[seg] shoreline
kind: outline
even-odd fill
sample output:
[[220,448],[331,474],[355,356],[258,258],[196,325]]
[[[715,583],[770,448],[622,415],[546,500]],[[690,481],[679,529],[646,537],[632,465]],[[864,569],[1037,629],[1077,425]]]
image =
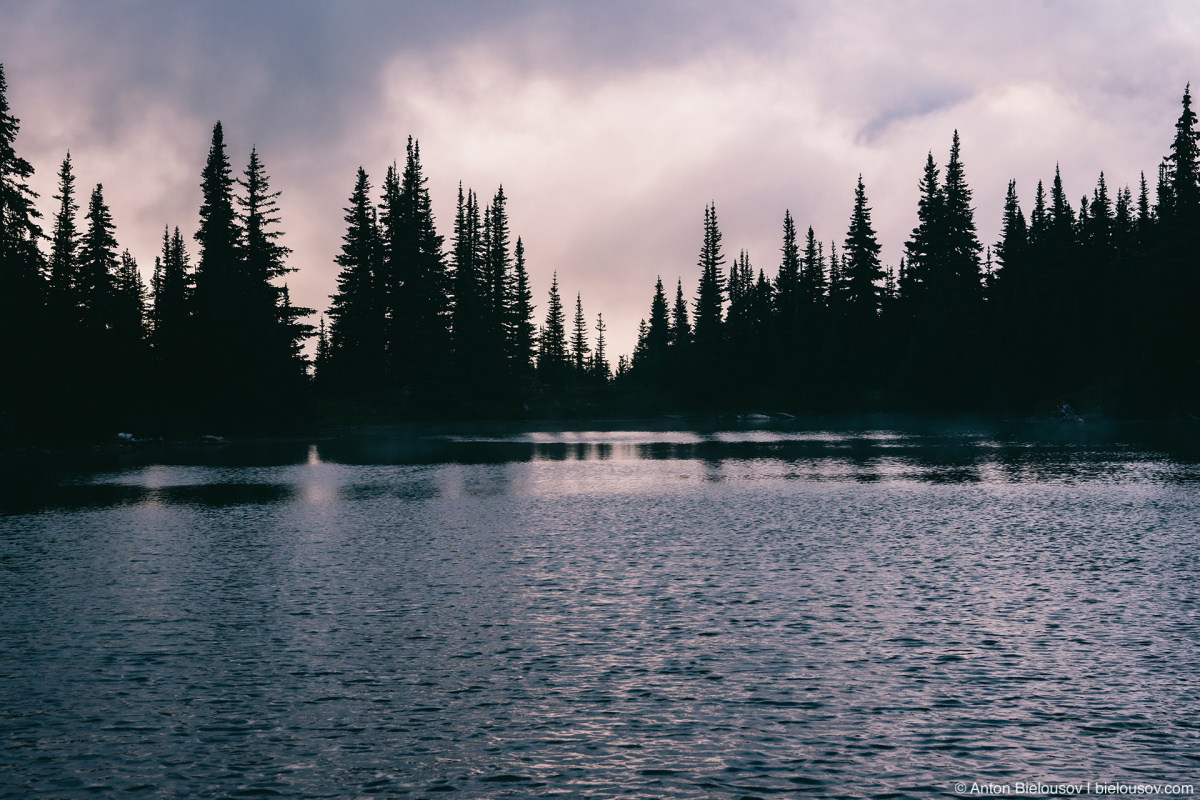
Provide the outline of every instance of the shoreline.
[[1021,417],[981,414],[926,414],[882,412],[866,414],[835,413],[794,415],[784,412],[753,412],[745,414],[722,413],[665,414],[652,417],[598,417],[578,418],[419,420],[318,425],[285,432],[230,433],[214,425],[209,433],[169,437],[139,437],[122,431],[111,437],[84,437],[71,441],[42,440],[0,447],[0,464],[37,457],[184,452],[337,441],[418,439],[454,435],[511,435],[529,433],[640,431],[686,431],[709,432],[735,430],[824,431],[839,432],[898,431],[930,436],[960,434],[1030,435],[1071,432],[1097,434],[1116,429],[1142,432],[1167,430],[1200,434],[1200,420],[1189,414],[1165,418],[1122,418],[1093,415],[1065,417]]

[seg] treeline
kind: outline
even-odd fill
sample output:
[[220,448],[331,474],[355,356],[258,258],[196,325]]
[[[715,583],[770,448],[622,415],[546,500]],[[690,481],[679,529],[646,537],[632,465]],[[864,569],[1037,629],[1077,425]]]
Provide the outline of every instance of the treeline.
[[1028,218],[1022,210],[1014,181],[1008,184],[1000,242],[987,249],[978,237],[957,131],[943,173],[930,152],[919,187],[917,220],[897,270],[883,267],[861,175],[856,188],[850,223],[840,250],[834,241],[826,249],[810,227],[802,238],[789,212],[783,219],[782,257],[774,279],[754,268],[743,250],[726,269],[715,206],[706,207],[698,293],[690,309],[679,281],[671,304],[660,277],[625,382],[650,405],[807,410],[875,410],[1047,412],[1061,404],[1114,414],[1174,414],[1200,410],[1200,237],[1200,176],[1196,121],[1188,88],[1169,153],[1159,165],[1153,202],[1144,174],[1137,188],[1110,190],[1102,173],[1093,191],[1072,206],[1057,168],[1048,192],[1039,181]]
[[286,285],[277,281],[286,274],[288,249],[279,243],[277,196],[254,149],[243,173],[235,178],[226,152],[221,125],[216,123],[201,185],[203,198],[194,269],[179,228],[165,229],[148,288],[131,253],[120,249],[102,184],[91,189],[82,222],[73,163],[69,152],[59,167],[54,209],[46,231],[27,182],[33,168],[12,149],[19,122],[8,109],[3,70],[0,66],[0,313],[6,357],[0,407],[0,423],[5,429],[37,427],[18,433],[43,439],[120,429],[150,432],[208,424],[255,425],[266,419],[292,419],[306,412],[309,375],[301,344],[314,330],[303,320],[314,312],[291,304]]
[[[589,320],[577,293],[571,323],[555,275],[539,325],[522,238],[512,236],[503,186],[487,202],[460,184],[450,243],[437,232],[417,142],[410,138],[403,165],[390,165],[376,199],[366,171],[358,170],[345,212],[337,289],[325,314],[292,305],[286,284],[288,248],[281,244],[279,201],[256,149],[235,177],[218,121],[201,177],[202,203],[193,259],[180,229],[166,227],[148,287],[131,253],[121,250],[101,184],[91,189],[84,214],[69,153],[61,163],[51,219],[43,220],[28,182],[34,170],[13,148],[20,122],[10,113],[0,65],[0,322],[5,354],[0,392],[0,434],[46,438],[123,429],[152,434],[218,426],[262,429],[314,420],[351,421],[427,416],[509,416],[568,413],[659,413],[672,410],[1047,410],[1060,401],[1119,414],[1195,411],[1200,380],[1200,318],[1192,307],[1200,295],[1200,158],[1189,90],[1152,194],[1144,176],[1136,189],[1110,190],[1102,174],[1091,194],[1072,206],[1057,170],[1047,192],[1040,182],[1027,217],[1010,182],[1000,242],[985,248],[978,235],[957,132],[942,172],[930,152],[920,184],[917,220],[897,268],[884,267],[861,176],[846,236],[827,245],[784,212],[780,263],[771,278],[742,251],[728,262],[714,204],[705,208],[696,297],[658,280],[632,356],[609,362],[602,316]],[[305,356],[308,338],[315,337],[315,359]]]
[[[569,334],[556,278],[551,289],[544,326],[536,326],[523,241],[512,242],[503,187],[485,207],[473,191],[460,192],[450,253],[436,230],[417,143],[409,139],[404,167],[390,166],[376,205],[366,171],[359,169],[346,213],[337,287],[326,316],[292,304],[286,284],[288,248],[280,243],[279,191],[272,191],[264,164],[254,148],[242,175],[234,176],[220,123],[216,123],[201,180],[202,199],[194,262],[180,228],[166,228],[148,287],[128,250],[121,251],[102,185],[94,186],[82,221],[71,154],[60,165],[53,217],[46,226],[28,183],[34,169],[13,149],[20,122],[9,110],[4,73],[0,64],[0,321],[6,356],[0,393],[0,437],[69,437],[118,429],[154,434],[224,427],[251,429],[284,427],[319,417],[355,420],[403,416],[508,415],[525,410],[533,395],[586,391],[609,382],[603,319],[597,315],[594,351],[578,294],[573,334]],[[316,336],[315,359],[306,357],[305,340]]]
[[591,349],[581,298],[577,295],[573,331],[569,337],[556,275],[551,286],[544,326],[535,327],[533,299],[522,238],[512,240],[503,186],[485,206],[474,191],[459,186],[450,252],[436,229],[417,143],[410,138],[403,169],[393,164],[386,173],[378,206],[372,201],[369,175],[360,167],[345,213],[346,232],[336,262],[341,268],[329,311],[329,325],[320,320],[314,368],[314,390],[330,413],[506,415],[549,391],[578,390],[607,384],[610,370],[604,350],[604,322],[598,315],[595,352]]

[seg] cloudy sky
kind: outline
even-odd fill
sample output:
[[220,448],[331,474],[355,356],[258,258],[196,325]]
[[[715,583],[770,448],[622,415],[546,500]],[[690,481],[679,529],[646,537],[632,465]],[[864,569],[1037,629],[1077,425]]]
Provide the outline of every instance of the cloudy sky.
[[201,171],[215,120],[223,121],[232,159],[239,172],[255,144],[278,190],[294,274],[289,279],[295,301],[324,310],[335,284],[343,211],[360,164],[376,186],[410,134],[419,139],[439,226],[449,236],[458,181],[487,198],[504,184],[514,232],[524,238],[541,317],[552,272],[569,298],[581,291],[588,317],[604,312],[613,353],[631,351],[638,319],[646,315],[656,275],[694,291],[704,205],[715,201],[729,261],[742,247],[769,276],[777,270],[784,209],[826,241],[844,239],[857,175],[862,172],[887,264],[896,264],[915,218],[917,186],[927,150],[943,165],[954,129],[959,131],[982,239],[995,242],[1007,180],[1015,179],[1027,210],[1038,179],[1050,179],[1058,162],[1071,198],[1090,192],[1102,169],[1111,185],[1134,185],[1143,169],[1151,177],[1167,149],[1185,83],[1200,78],[1200,5],[1192,1],[843,2],[663,0],[459,2],[71,2],[0,0],[0,61],[6,68],[9,104],[22,123],[17,152],[34,163],[44,213],[51,214],[56,166],[70,149],[85,204],[88,186],[103,182],[121,240],[149,274],[164,223],[195,232]]

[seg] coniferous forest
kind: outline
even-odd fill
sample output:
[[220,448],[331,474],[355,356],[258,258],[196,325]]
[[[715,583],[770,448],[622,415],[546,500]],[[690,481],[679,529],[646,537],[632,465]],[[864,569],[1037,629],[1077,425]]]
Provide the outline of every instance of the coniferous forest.
[[272,431],[305,424],[440,418],[511,418],[745,411],[830,412],[885,411],[1046,415],[1065,401],[1078,410],[1118,417],[1200,414],[1200,133],[1188,89],[1164,159],[1137,187],[1109,187],[1102,173],[1090,194],[1072,202],[1057,170],[1023,208],[1014,181],[1007,186],[1000,241],[985,244],[977,234],[972,194],[957,131],[943,163],[930,152],[916,194],[916,223],[897,267],[883,266],[866,186],[860,175],[845,233],[819,235],[783,211],[779,261],[767,270],[724,245],[715,203],[705,206],[697,266],[647,285],[648,305],[632,355],[613,358],[606,350],[606,323],[553,281],[548,296],[535,304],[523,241],[511,228],[503,186],[488,198],[460,185],[449,239],[438,231],[416,140],[376,184],[362,167],[349,181],[336,291],[325,310],[293,306],[287,287],[289,249],[282,244],[284,205],[255,149],[236,170],[217,122],[201,174],[200,226],[193,233],[166,223],[147,286],[133,255],[122,249],[102,187],[78,187],[69,152],[57,170],[57,193],[47,201],[29,189],[33,166],[16,152],[19,121],[10,108],[0,65],[0,323],[4,350],[0,434],[4,441],[107,435],[118,430],[159,436],[211,428]]

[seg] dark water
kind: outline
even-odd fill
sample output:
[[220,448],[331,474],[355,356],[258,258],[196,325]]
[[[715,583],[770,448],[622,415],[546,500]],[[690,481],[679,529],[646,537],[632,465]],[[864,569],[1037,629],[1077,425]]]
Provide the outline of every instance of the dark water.
[[1050,429],[1013,434],[880,431],[589,432],[323,441],[152,453],[33,478],[13,474],[0,511],[0,797],[363,797],[440,794],[476,797],[761,797],[776,793],[888,797],[948,794],[956,782],[1097,781],[1191,784],[1200,772],[1200,464],[1187,437]]

